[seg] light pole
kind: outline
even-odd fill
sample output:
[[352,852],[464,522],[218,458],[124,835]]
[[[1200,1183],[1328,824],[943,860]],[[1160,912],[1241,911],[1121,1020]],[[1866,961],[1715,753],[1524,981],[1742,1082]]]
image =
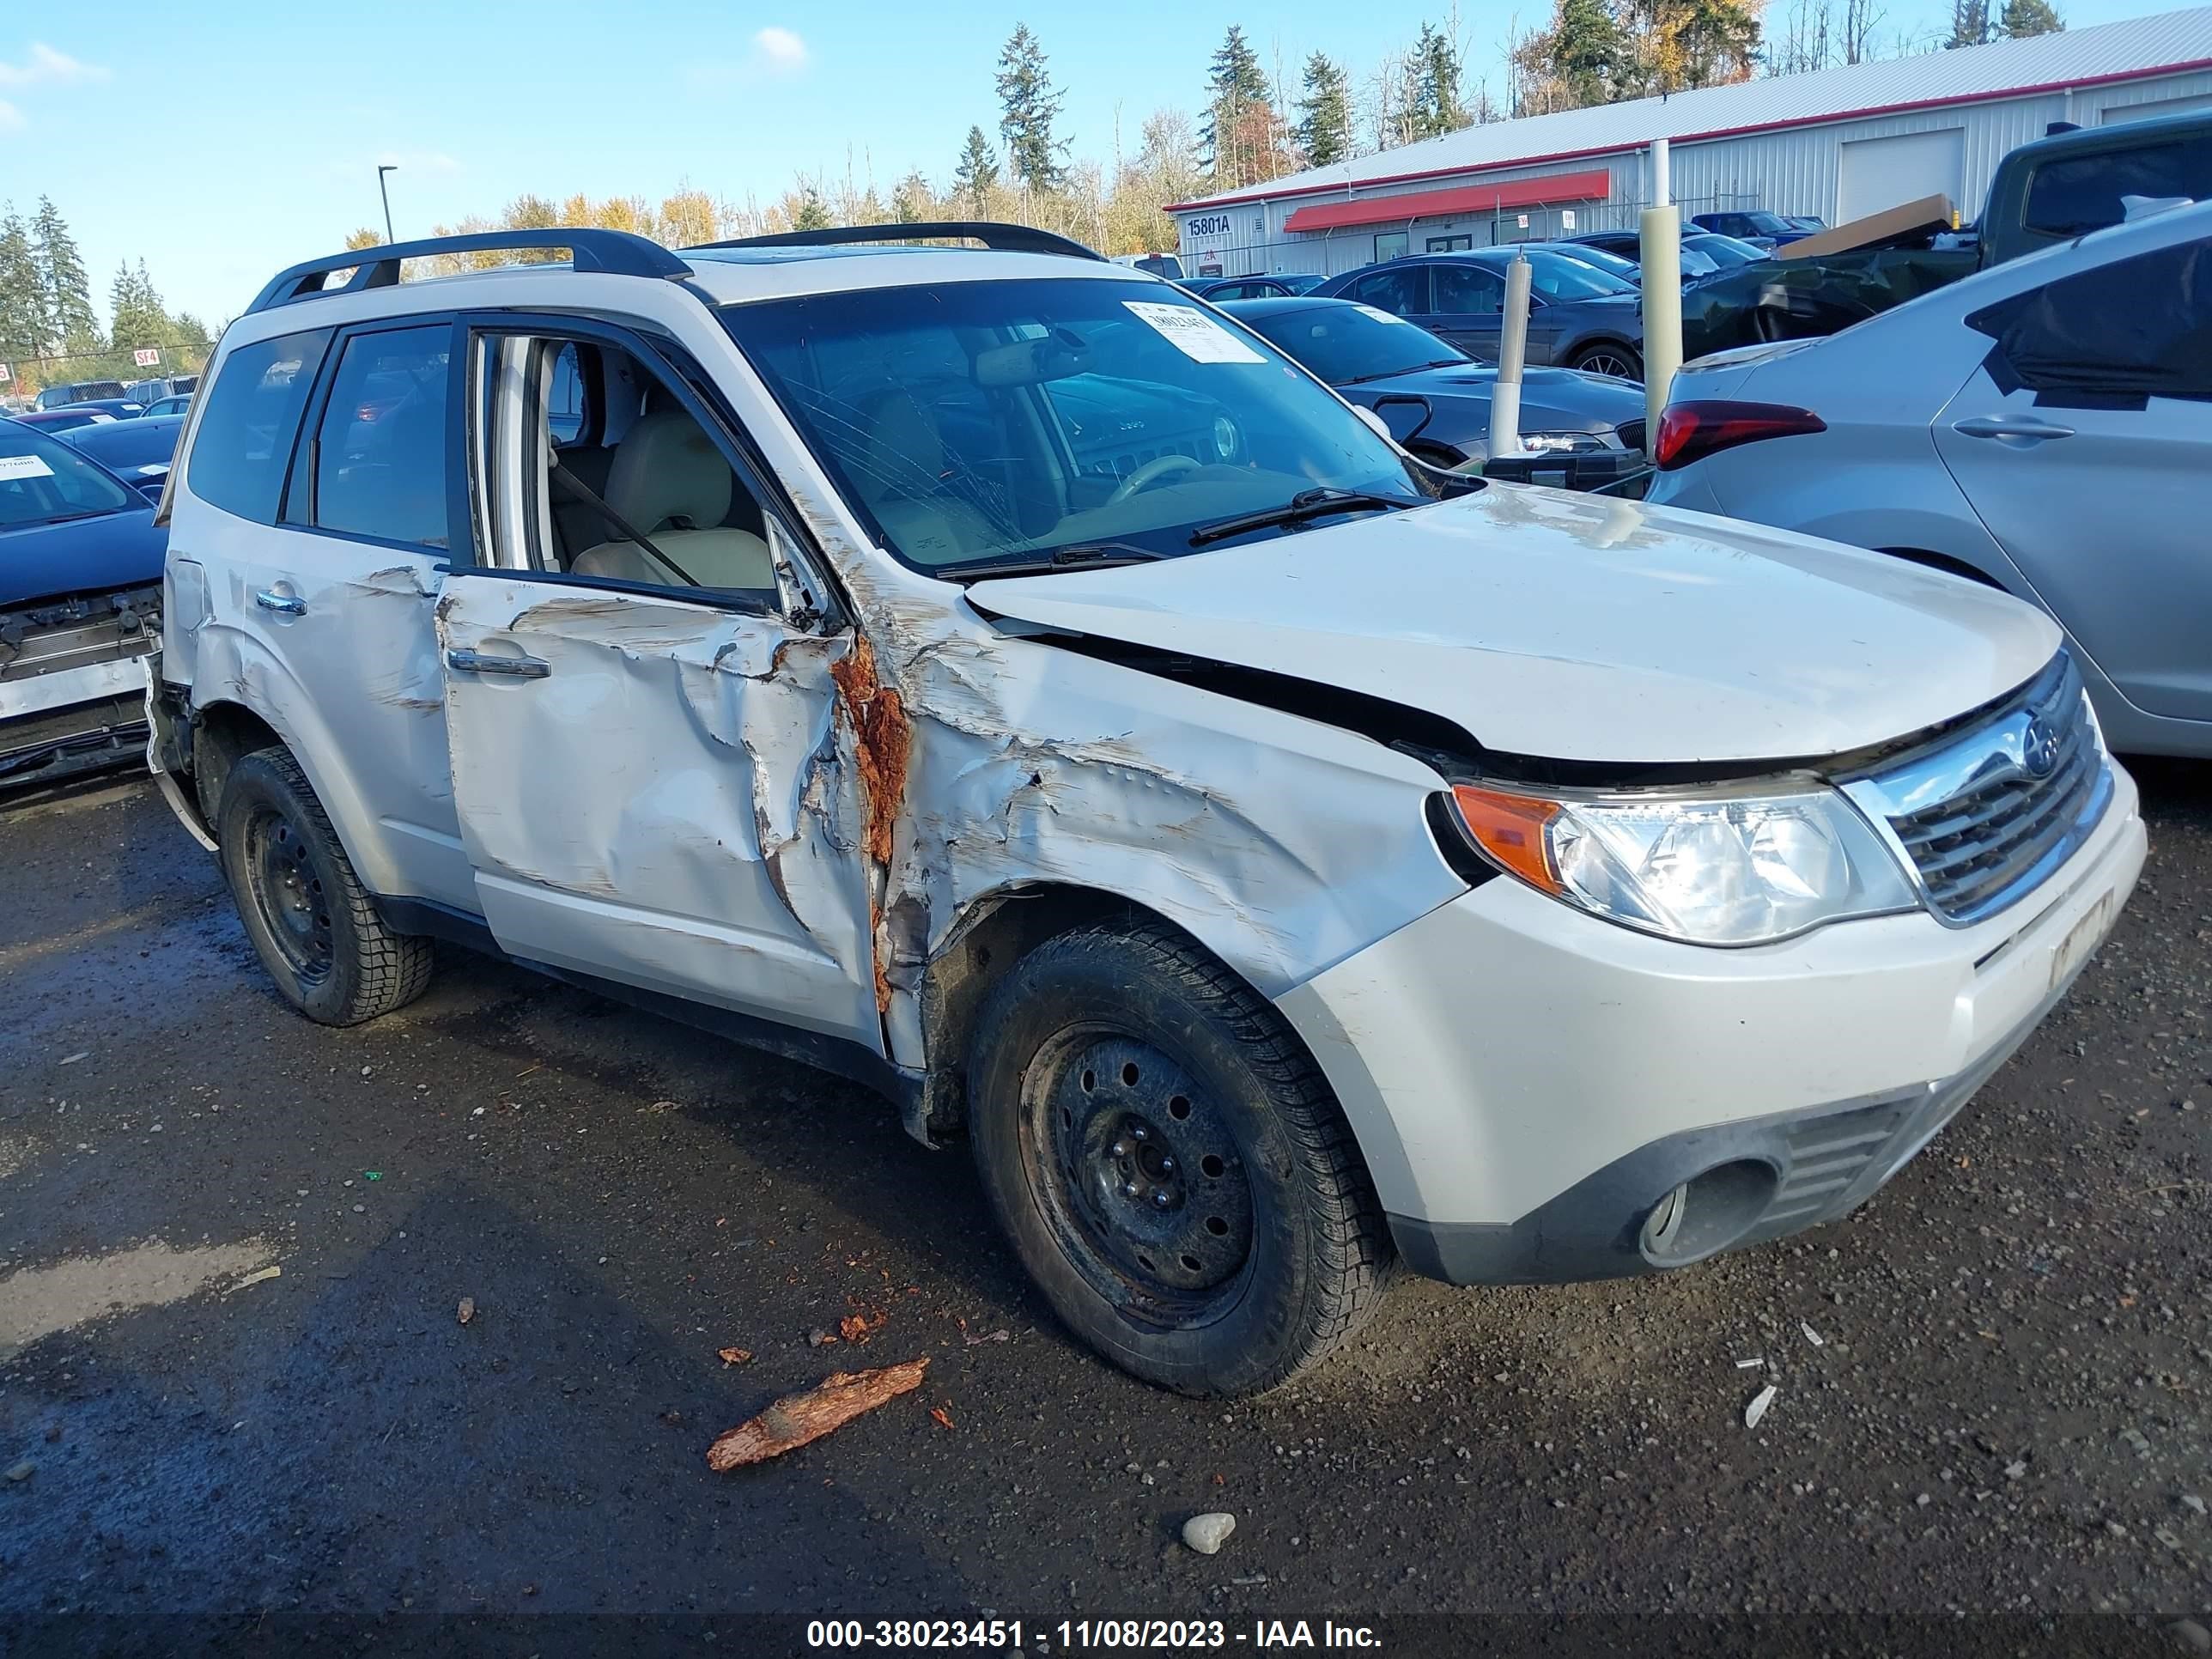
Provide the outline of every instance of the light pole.
[[386,177],[388,173],[398,170],[398,164],[379,164],[376,170],[386,228],[387,246],[397,241],[392,230]]

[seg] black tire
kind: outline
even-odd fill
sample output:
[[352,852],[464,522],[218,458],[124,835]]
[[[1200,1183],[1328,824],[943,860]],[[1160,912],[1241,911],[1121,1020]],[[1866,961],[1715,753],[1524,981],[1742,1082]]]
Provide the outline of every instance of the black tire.
[[239,758],[224,782],[217,828],[222,866],[247,934],[282,996],[303,1014],[326,1025],[351,1026],[397,1009],[419,996],[428,985],[433,963],[430,940],[395,933],[386,925],[359,880],[298,763],[283,748],[270,748]]
[[1644,374],[1644,362],[1641,354],[1632,347],[1609,342],[1601,342],[1583,348],[1570,364],[1571,368],[1585,372],[1608,374],[1622,379],[1641,382]]
[[1328,1085],[1280,1014],[1233,973],[1164,924],[1087,927],[1042,944],[994,987],[979,1022],[970,1071],[969,1127],[978,1168],[996,1217],[1030,1275],[1065,1322],[1107,1358],[1139,1377],[1194,1396],[1241,1396],[1275,1387],[1316,1363],[1358,1327],[1382,1298],[1394,1261],[1387,1225],[1350,1130]]

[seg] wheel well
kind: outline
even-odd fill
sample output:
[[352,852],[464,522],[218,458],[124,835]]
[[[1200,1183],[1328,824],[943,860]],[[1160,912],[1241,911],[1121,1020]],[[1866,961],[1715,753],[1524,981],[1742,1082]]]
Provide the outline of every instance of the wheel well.
[[1001,978],[1026,955],[1052,938],[1094,922],[1152,920],[1173,927],[1165,917],[1121,896],[1081,887],[1040,884],[1010,890],[975,902],[927,969],[921,995],[927,1069],[922,1082],[917,1124],[933,1142],[958,1129],[965,1119],[969,1052],[981,1007]]
[[1926,550],[1890,547],[1875,550],[1887,556],[1955,575],[1978,584],[2002,590],[2003,585],[1982,570],[1954,556]]
[[190,770],[203,817],[211,835],[219,833],[218,811],[222,788],[232,767],[244,756],[263,749],[283,745],[282,737],[264,720],[240,704],[219,702],[195,710],[190,757]]
[[1639,362],[1644,359],[1640,346],[1626,339],[1613,337],[1598,337],[1582,341],[1575,349],[1572,361],[1578,362],[1600,350],[1607,350],[1624,355]]

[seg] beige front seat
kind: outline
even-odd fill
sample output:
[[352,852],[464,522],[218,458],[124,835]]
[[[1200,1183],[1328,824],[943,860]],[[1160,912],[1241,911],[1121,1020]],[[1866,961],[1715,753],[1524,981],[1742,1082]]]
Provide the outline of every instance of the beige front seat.
[[731,505],[735,480],[727,461],[695,421],[683,410],[662,410],[643,415],[617,445],[604,497],[610,507],[662,550],[678,569],[671,569],[632,541],[605,541],[575,556],[569,568],[574,574],[662,586],[698,586],[709,588],[765,589],[775,587],[773,560],[765,540],[750,532],[721,526]]
[[982,511],[946,488],[948,458],[942,436],[927,414],[905,390],[879,392],[861,405],[866,431],[866,458],[859,487],[883,528],[908,559],[922,564],[945,563],[990,552],[1018,535],[1017,532],[995,528]]

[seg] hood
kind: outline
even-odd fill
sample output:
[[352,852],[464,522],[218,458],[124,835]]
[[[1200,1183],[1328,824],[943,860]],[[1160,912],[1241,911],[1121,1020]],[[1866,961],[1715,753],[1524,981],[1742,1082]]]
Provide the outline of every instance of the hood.
[[89,519],[0,529],[0,606],[12,606],[31,601],[158,582],[162,579],[167,532],[153,526],[154,509],[149,506]]
[[1963,713],[2026,682],[2057,649],[2059,632],[2040,612],[1994,590],[1875,555],[1720,518],[1566,492],[1495,485],[1458,501],[1152,564],[979,582],[967,591],[978,608],[1032,623],[1335,685],[1444,716],[1489,749],[1552,759],[1630,763],[1734,763],[1838,755],[1907,735]]
[[[1641,386],[1604,376],[1557,368],[1528,368],[1523,373],[1521,425],[1522,431],[1602,431],[1645,418],[1645,400]],[[1485,434],[1498,370],[1493,366],[1454,366],[1419,370],[1340,389],[1356,401],[1370,402],[1382,396],[1421,396],[1431,401],[1434,424],[1420,428],[1424,435],[1446,436],[1465,426],[1447,418],[1451,404],[1470,404],[1479,416]]]

